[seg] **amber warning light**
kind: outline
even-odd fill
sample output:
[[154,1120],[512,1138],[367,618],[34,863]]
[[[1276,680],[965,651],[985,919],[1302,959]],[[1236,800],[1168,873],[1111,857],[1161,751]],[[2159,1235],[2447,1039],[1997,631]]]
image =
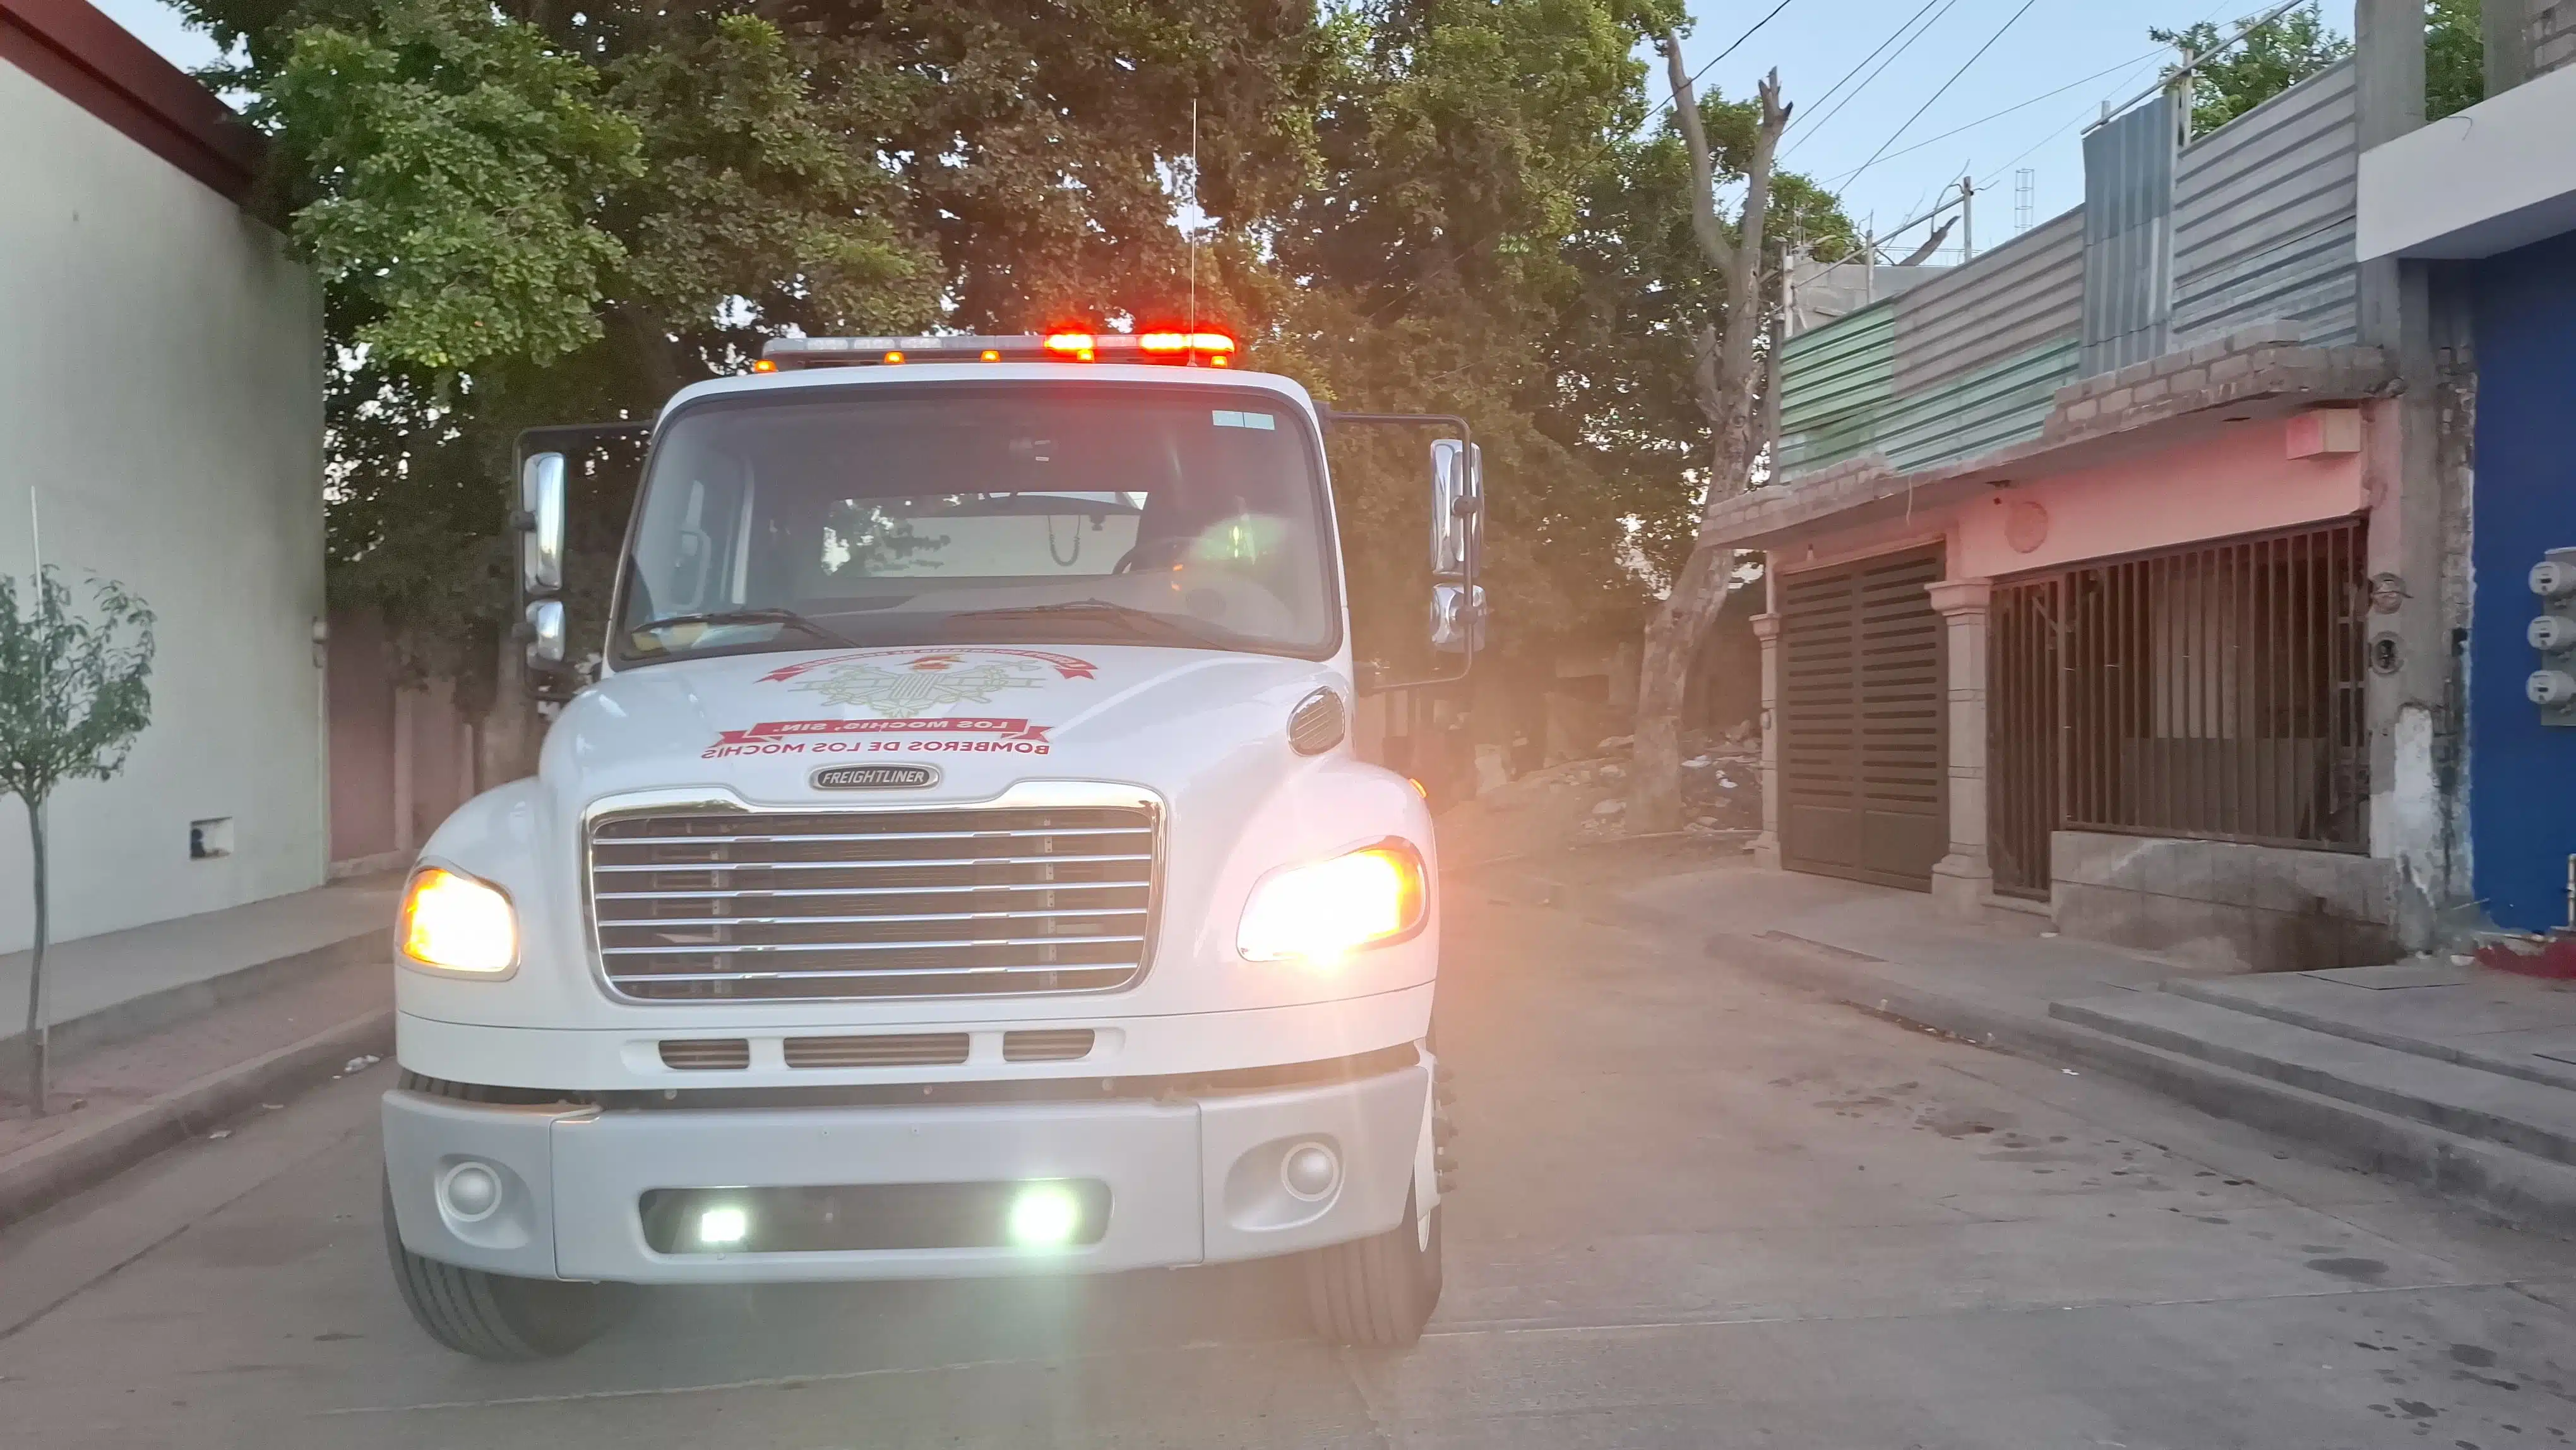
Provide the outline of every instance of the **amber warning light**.
[[1229,367],[1240,346],[1236,338],[1226,332],[1159,328],[1135,333],[1106,333],[1069,329],[1019,336],[866,337],[862,338],[806,337],[770,339],[751,369],[758,374],[823,367],[1018,361],[1151,363],[1165,365]]

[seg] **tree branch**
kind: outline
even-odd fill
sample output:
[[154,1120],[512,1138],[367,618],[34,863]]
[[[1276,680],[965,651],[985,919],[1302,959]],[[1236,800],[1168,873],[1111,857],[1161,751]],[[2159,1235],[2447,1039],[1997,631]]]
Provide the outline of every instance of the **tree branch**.
[[[1711,267],[1731,277],[1736,263],[1736,251],[1716,214],[1714,193],[1714,161],[1690,77],[1685,69],[1677,37],[1667,29],[1656,41],[1666,60],[1677,125],[1686,144],[1692,171],[1692,220],[1694,237]],[[1769,94],[1776,94],[1776,81]]]
[[[1757,288],[1762,264],[1776,149],[1793,109],[1782,101],[1777,69],[1766,75],[1759,87],[1760,121],[1747,167],[1747,189],[1736,247],[1726,271],[1729,318],[1726,367],[1730,377],[1743,378],[1751,368],[1754,341],[1764,328],[1760,315],[1765,301]],[[1751,306],[1738,327],[1735,312],[1747,303]]]

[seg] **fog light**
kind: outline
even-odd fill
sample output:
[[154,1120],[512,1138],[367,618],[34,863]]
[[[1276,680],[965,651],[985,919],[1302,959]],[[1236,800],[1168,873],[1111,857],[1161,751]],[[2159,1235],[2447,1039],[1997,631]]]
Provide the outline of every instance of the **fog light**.
[[1314,1202],[1327,1197],[1338,1184],[1339,1168],[1337,1155],[1323,1143],[1309,1142],[1295,1147],[1281,1161],[1281,1178],[1283,1186],[1290,1195],[1303,1201]]
[[745,1241],[748,1234],[748,1214],[743,1208],[731,1206],[719,1206],[706,1209],[700,1215],[697,1232],[700,1243],[714,1247],[737,1245]]
[[1059,1184],[1033,1184],[1021,1190],[1010,1204],[1007,1223],[1008,1238],[1018,1247],[1047,1248],[1064,1246],[1074,1240],[1082,1225],[1082,1205],[1071,1189]]
[[478,1162],[465,1162],[452,1167],[443,1178],[439,1190],[441,1200],[450,1215],[459,1221],[472,1222],[488,1217],[498,1206],[502,1195],[501,1179],[489,1165]]

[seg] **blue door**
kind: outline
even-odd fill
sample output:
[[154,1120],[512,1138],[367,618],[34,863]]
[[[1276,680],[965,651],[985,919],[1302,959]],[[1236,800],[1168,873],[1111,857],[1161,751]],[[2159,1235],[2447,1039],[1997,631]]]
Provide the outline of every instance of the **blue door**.
[[2576,729],[2545,729],[2524,694],[2525,680],[2538,663],[2525,634],[2539,603],[2528,591],[2527,574],[2550,547],[2576,547],[2576,234],[2568,234],[2479,263],[2476,327],[2479,378],[2473,511],[2473,596],[2469,653],[2469,805],[2475,889],[2498,924],[2530,931],[2568,924],[2569,855],[2576,852]]

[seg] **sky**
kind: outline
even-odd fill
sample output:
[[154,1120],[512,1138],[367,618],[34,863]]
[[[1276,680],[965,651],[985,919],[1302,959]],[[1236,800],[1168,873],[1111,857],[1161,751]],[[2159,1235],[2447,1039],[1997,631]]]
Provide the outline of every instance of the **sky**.
[[[1690,0],[1697,26],[1682,47],[1690,69],[1697,72],[1779,5],[1779,12],[1708,70],[1700,86],[1749,97],[1766,69],[1779,69],[1786,99],[1798,108],[1782,148],[1783,166],[1837,190],[1855,223],[1891,227],[1920,215],[1963,173],[1977,180],[1975,239],[1980,252],[2016,235],[2016,172],[2030,171],[2030,220],[2042,223],[2082,201],[2081,131],[2106,100],[2122,104],[2146,88],[2173,54],[2148,40],[2149,27],[2176,29],[2207,19],[2227,24],[2270,7],[2266,0],[1929,0]],[[2321,0],[2328,26],[2349,35],[2353,0]],[[1911,35],[1864,65],[1865,57],[1919,15]],[[1956,233],[1943,260],[1957,261]],[[1857,67],[1852,83],[1829,95]]]
[[[1788,98],[1800,111],[1783,146],[1783,165],[1839,191],[1854,222],[1890,227],[1921,214],[1963,173],[1978,180],[1974,238],[1982,251],[2015,235],[2023,209],[2017,173],[2028,171],[2027,217],[2045,222],[2082,200],[2080,132],[2106,101],[2125,102],[2150,84],[2170,54],[2147,39],[2150,26],[2176,29],[2205,19],[2228,22],[2267,7],[2263,0],[1691,0],[1697,28],[1684,41],[1685,60],[1725,95],[1750,95],[1764,70],[1778,67]],[[92,0],[98,7],[175,63],[192,68],[216,58],[211,41],[185,28],[164,0]],[[2349,35],[2353,0],[2322,0],[2327,24]],[[1956,232],[1943,260],[1958,260]],[[1741,37],[1731,55],[1709,62]]]

